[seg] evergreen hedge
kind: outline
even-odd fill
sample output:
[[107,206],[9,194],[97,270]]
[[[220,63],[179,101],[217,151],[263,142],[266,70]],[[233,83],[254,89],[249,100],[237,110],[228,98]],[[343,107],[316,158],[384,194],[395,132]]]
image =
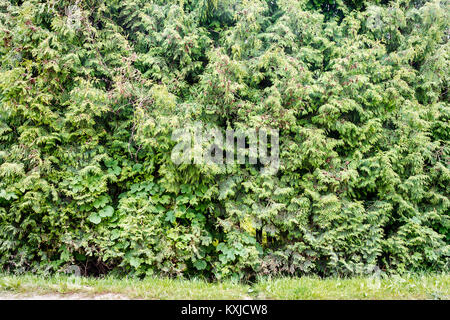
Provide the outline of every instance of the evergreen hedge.
[[[449,270],[450,107],[448,94],[450,21],[448,0],[355,1],[351,0],[94,0],[0,1],[0,268],[7,272],[58,272],[71,265],[79,265],[86,274],[114,273],[123,274],[200,275],[218,280],[225,277],[248,278],[258,274],[360,275],[372,272],[374,268],[397,273],[414,270]],[[172,131],[199,121],[223,129],[271,127],[280,131],[280,167],[276,175],[261,175],[257,164],[234,165],[226,168],[194,164],[177,166],[171,161]]]

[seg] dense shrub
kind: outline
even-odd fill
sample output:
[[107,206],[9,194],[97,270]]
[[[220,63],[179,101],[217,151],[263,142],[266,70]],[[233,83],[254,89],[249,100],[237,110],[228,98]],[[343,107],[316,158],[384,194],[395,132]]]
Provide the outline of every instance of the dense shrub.
[[[355,275],[371,272],[375,266],[390,272],[449,269],[449,200],[450,170],[448,81],[449,77],[449,5],[447,1],[400,0],[396,1],[238,0],[107,0],[0,1],[0,267],[11,272],[54,272],[76,263],[87,273],[115,272],[136,274],[199,275],[215,278],[275,274]],[[261,174],[256,164],[234,165],[226,169],[198,164],[176,166],[171,160],[172,131],[198,121],[221,129],[271,127],[280,130],[280,169],[276,175]]]

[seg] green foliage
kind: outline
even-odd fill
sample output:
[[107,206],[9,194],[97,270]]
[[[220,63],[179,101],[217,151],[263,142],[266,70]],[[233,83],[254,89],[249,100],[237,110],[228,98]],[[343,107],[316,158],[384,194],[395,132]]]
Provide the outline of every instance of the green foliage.
[[[54,0],[0,1],[0,267],[13,272],[54,272],[76,263],[87,273],[124,273],[246,278],[259,274],[284,274],[355,275],[371,273],[376,266],[391,273],[409,270],[449,270],[449,203],[450,169],[448,80],[449,76],[449,9],[447,1],[398,0],[394,1],[221,0],[149,1]],[[225,170],[195,164],[177,166],[171,161],[172,131],[197,121],[226,130],[267,127],[280,130],[280,169],[275,176],[261,174],[256,165],[231,166]]]

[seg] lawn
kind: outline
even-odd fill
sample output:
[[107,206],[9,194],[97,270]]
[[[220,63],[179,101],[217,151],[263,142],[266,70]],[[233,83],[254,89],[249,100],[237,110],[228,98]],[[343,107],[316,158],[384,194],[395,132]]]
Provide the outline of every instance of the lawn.
[[118,278],[110,277],[100,278],[78,277],[63,275],[44,277],[33,275],[23,275],[19,276],[0,274],[0,299],[175,299],[187,299],[191,300],[204,299],[224,299],[228,300],[241,299],[299,299],[303,300],[334,299],[441,299],[449,300],[450,296],[450,274],[415,275],[380,277],[351,278],[347,279],[339,278],[322,279],[313,277],[292,278],[262,279],[252,285],[228,281],[212,283],[196,279],[191,280],[162,278],[146,278],[142,280],[131,278]]

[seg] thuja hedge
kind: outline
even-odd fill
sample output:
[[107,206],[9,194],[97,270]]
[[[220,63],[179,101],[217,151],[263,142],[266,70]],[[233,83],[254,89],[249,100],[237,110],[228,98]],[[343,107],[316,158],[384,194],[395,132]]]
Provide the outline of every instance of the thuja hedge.
[[[448,82],[449,78],[449,2],[442,0],[353,1],[283,0],[96,0],[0,1],[0,265],[3,272],[59,272],[75,264],[87,274],[112,273],[123,274],[249,278],[255,275],[358,275],[380,270],[399,273],[417,270],[449,270],[449,207],[450,167]],[[194,164],[175,165],[171,159],[173,130],[196,122],[223,130],[268,127],[280,130],[280,167],[276,175],[262,175],[258,163],[223,167]]]

